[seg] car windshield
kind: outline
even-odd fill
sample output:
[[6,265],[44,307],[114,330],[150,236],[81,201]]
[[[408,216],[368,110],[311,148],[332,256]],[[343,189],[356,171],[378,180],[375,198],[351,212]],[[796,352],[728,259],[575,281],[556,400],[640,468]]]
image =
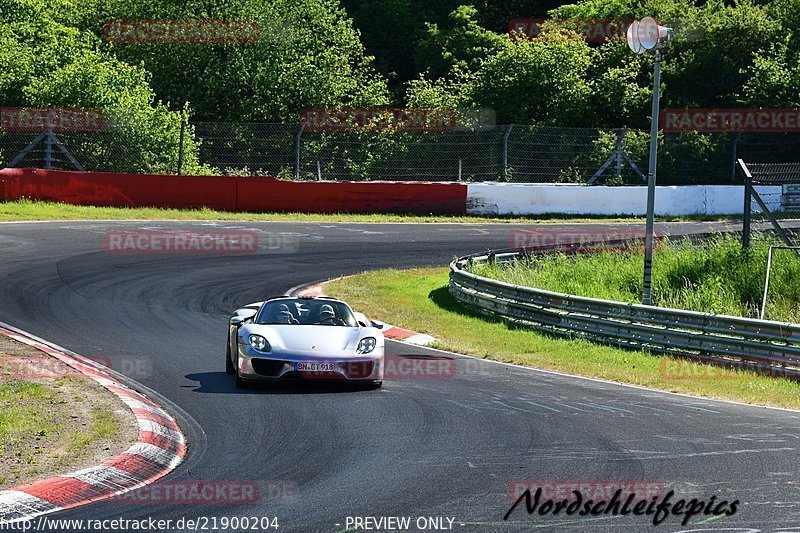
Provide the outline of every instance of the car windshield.
[[356,327],[357,321],[348,306],[340,302],[328,300],[300,299],[281,299],[265,303],[254,322],[258,324],[311,325],[339,326]]

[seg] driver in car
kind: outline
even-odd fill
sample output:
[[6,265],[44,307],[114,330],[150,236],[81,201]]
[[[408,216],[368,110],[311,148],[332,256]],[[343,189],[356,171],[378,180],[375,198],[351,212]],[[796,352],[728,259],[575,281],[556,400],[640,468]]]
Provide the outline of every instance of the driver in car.
[[326,304],[321,306],[318,313],[319,319],[319,323],[322,325],[344,325],[344,322],[340,319],[336,317],[333,308],[329,305]]
[[284,324],[296,324],[299,322],[293,315],[286,304],[282,304],[278,307],[277,318],[277,323]]

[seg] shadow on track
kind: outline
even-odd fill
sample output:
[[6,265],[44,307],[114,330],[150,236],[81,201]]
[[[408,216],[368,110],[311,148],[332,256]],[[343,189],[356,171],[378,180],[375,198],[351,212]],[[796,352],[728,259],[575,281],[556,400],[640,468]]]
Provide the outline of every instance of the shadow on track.
[[223,371],[188,374],[186,378],[199,383],[198,387],[191,392],[223,394],[238,394],[242,395],[253,394],[323,394],[350,393],[372,391],[375,387],[359,384],[336,382],[292,381],[294,382],[256,383],[248,384],[247,388],[237,388],[232,377]]

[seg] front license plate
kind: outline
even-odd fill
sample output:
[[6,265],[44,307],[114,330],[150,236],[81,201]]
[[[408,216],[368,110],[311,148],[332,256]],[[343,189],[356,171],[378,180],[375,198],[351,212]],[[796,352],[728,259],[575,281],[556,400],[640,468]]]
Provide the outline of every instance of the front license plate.
[[295,371],[308,372],[330,372],[334,371],[334,363],[305,362],[299,362],[294,365]]

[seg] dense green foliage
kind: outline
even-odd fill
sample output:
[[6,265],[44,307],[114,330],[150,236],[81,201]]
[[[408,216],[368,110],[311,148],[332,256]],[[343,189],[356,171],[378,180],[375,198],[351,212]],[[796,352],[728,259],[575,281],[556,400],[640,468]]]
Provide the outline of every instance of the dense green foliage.
[[[764,288],[766,259],[769,244],[779,244],[764,238],[754,239],[751,250],[743,250],[737,237],[728,235],[717,237],[700,245],[687,241],[667,241],[657,249],[654,261],[652,298],[655,305],[713,313],[758,318]],[[516,284],[590,297],[629,302],[640,302],[642,282],[642,248],[637,247],[627,250],[611,250],[589,255],[550,255],[527,262],[476,264],[473,271],[481,275]],[[777,251],[774,256],[765,319],[800,323],[800,288],[796,281],[800,275],[800,257],[789,251]]]
[[[663,107],[800,106],[800,0],[708,0],[583,0],[566,5],[554,0],[482,0],[470,4],[460,0],[227,0],[222,2],[154,0],[0,0],[0,106],[85,107],[106,109],[123,135],[92,148],[92,157],[101,160],[106,152],[127,148],[130,154],[121,167],[165,172],[176,167],[178,130],[182,119],[257,122],[294,122],[303,107],[443,106],[494,108],[497,122],[567,126],[648,128],[652,56],[635,57],[622,42],[588,43],[553,23],[535,40],[513,40],[506,31],[513,18],[636,18],[650,13],[676,28],[676,41],[665,57]],[[135,43],[112,41],[104,36],[104,23],[120,19],[171,20],[248,20],[257,22],[260,36],[255,42]],[[707,138],[685,135],[675,142],[683,149],[710,155],[720,148]],[[201,171],[191,134],[185,148],[187,170]]]

